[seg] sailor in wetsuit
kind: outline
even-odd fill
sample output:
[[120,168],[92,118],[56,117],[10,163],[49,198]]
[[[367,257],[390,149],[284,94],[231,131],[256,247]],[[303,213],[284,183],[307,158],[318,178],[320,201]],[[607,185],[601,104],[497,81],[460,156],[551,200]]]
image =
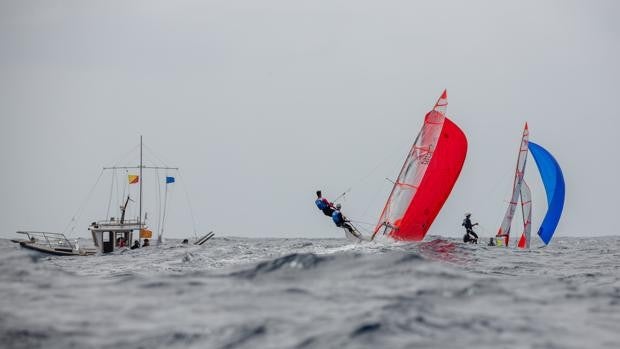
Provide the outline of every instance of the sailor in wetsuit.
[[345,229],[354,236],[359,238],[359,233],[352,227],[347,219],[341,212],[341,204],[336,204],[335,208],[336,208],[332,215],[332,219],[336,225],[337,226]]
[[475,226],[479,224],[477,223],[472,224],[471,220],[470,219],[471,213],[467,213],[465,214],[465,218],[463,221],[462,226],[464,226],[466,230],[466,232],[462,240],[466,243],[473,243],[477,244],[478,239],[478,235],[473,231],[473,226]]
[[326,199],[322,197],[322,193],[320,189],[316,192],[317,198],[315,201],[315,203],[319,210],[320,210],[327,216],[332,217],[332,215],[334,211],[334,207],[333,203],[331,203]]

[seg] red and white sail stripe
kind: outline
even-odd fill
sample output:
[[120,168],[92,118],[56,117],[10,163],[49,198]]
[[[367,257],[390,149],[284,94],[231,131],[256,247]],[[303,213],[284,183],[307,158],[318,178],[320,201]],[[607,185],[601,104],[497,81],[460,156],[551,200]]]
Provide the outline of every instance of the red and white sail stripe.
[[[531,195],[529,189],[526,184],[522,190],[522,187],[525,167],[528,153],[529,131],[527,123],[526,122],[524,129],[520,146],[519,151],[513,185],[512,195],[503,220],[496,236],[499,238],[504,238],[504,245],[508,246],[510,236],[512,220],[514,216],[520,195],[522,198],[522,202],[529,202],[529,219],[530,223],[525,225],[525,228],[531,228]],[[524,224],[526,219],[524,214]]]

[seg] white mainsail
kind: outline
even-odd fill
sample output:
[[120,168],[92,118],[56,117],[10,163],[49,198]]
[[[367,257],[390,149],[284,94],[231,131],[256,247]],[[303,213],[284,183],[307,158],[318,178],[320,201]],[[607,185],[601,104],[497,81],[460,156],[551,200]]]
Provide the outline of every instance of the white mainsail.
[[520,188],[520,195],[521,199],[522,213],[524,228],[522,235],[518,243],[518,247],[523,248],[530,248],[531,228],[532,222],[531,218],[532,210],[531,190],[523,178]]
[[[521,190],[528,151],[529,133],[528,126],[526,122],[524,129],[520,146],[519,151],[514,179],[512,195],[503,220],[496,236],[505,238],[504,245],[508,246],[509,239],[512,220],[514,216],[518,202],[519,197],[521,194]],[[526,189],[529,193],[529,188]]]

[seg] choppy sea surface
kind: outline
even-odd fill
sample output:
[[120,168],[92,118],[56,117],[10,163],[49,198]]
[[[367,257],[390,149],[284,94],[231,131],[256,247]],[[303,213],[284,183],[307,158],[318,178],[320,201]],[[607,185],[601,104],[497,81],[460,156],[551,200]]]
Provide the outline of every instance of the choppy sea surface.
[[620,348],[620,237],[586,238],[557,238],[550,246],[526,251],[478,245],[466,245],[455,240],[430,236],[420,243],[398,243],[394,242],[352,243],[343,239],[270,239],[214,238],[202,246],[183,246],[175,239],[160,246],[87,257],[53,257],[22,249],[8,240],[0,239],[0,348],[424,348]]

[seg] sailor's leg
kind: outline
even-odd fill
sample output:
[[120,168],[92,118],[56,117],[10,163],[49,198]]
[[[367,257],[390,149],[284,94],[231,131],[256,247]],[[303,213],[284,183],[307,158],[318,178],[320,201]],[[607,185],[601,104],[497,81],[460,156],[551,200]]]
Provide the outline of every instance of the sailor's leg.
[[343,225],[349,232],[350,233],[358,238],[360,238],[360,234],[349,224],[351,223],[344,223]]

